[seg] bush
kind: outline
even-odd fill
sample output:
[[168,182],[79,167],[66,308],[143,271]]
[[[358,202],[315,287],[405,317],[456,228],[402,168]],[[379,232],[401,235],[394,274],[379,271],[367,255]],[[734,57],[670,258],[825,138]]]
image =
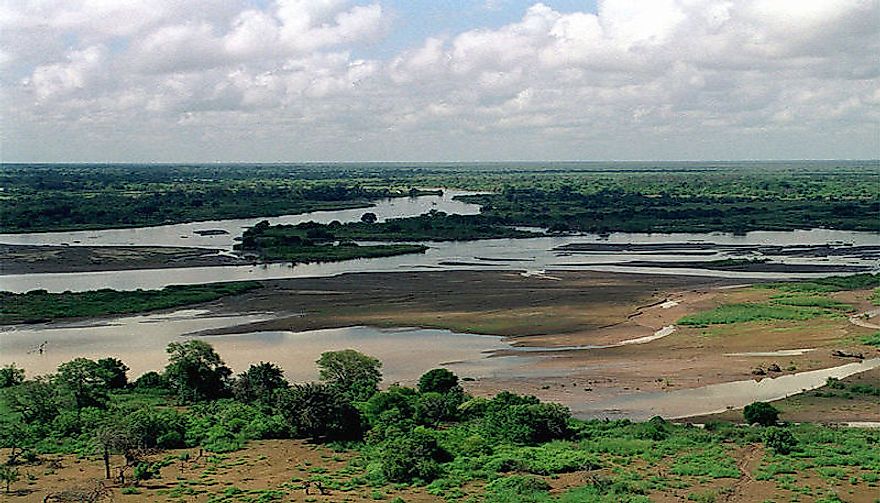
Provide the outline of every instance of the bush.
[[771,426],[776,424],[778,420],[779,410],[768,403],[764,402],[755,402],[744,407],[744,419],[749,424],[758,424],[764,426]]
[[497,407],[490,405],[489,410],[483,420],[484,428],[489,436],[499,440],[516,443],[531,444],[569,437],[568,421],[570,417],[570,411],[562,405],[537,403],[538,404],[521,404]]
[[429,371],[421,376],[418,384],[418,388],[421,393],[435,392],[438,393],[446,393],[458,387],[458,378],[455,374],[448,370],[443,368],[438,368]]
[[0,389],[7,388],[18,385],[24,382],[25,378],[25,373],[24,369],[19,368],[13,363],[12,363],[0,368]]
[[430,481],[436,478],[441,472],[440,463],[449,460],[449,454],[441,448],[434,437],[429,431],[422,428],[417,428],[411,432],[396,436],[385,442],[381,450],[382,454],[382,472],[389,481],[397,482]]
[[158,390],[167,391],[169,387],[168,381],[160,374],[154,371],[150,371],[140,376],[134,383],[134,387],[139,391]]
[[550,488],[549,484],[541,478],[535,476],[521,475],[515,475],[497,479],[486,485],[487,502],[529,502],[542,501],[547,496],[547,492]]
[[311,383],[295,386],[289,390],[280,391],[278,396],[280,413],[297,436],[307,437],[316,442],[322,440],[343,440],[360,438],[362,430],[360,413],[334,385]]
[[775,428],[768,429],[764,437],[765,445],[769,448],[773,449],[776,453],[784,455],[788,454],[797,447],[798,442],[791,432],[786,429],[773,427]]

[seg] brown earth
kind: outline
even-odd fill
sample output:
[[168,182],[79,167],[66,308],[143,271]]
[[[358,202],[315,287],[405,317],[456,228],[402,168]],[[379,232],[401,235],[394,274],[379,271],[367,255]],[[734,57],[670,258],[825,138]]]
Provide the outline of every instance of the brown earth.
[[41,246],[0,244],[0,274],[55,273],[105,271],[234,265],[244,265],[250,262],[228,255],[219,255],[217,250],[201,248],[173,247],[103,246]]
[[[517,346],[551,346],[609,345],[649,335],[688,314],[713,308],[719,304],[766,301],[773,291],[737,285],[731,280],[683,276],[554,271],[550,279],[497,271],[446,271],[442,272],[349,274],[328,278],[296,279],[267,282],[264,289],[222,300],[214,305],[219,312],[261,311],[298,313],[292,316],[246,326],[208,332],[214,334],[261,330],[306,330],[357,325],[435,327],[465,332],[508,336]],[[572,404],[598,400],[627,393],[685,388],[753,378],[752,369],[776,364],[782,369],[771,376],[838,366],[852,360],[832,356],[834,350],[877,355],[877,349],[859,344],[858,337],[873,330],[852,325],[845,316],[796,321],[753,322],[705,327],[678,327],[672,335],[646,343],[607,348],[550,352],[505,352],[529,361],[520,377],[491,377],[464,383],[470,393],[489,396],[503,390],[532,394],[546,400]],[[860,310],[870,309],[868,290],[833,295]],[[730,353],[766,352],[782,349],[814,349],[800,356],[734,356]],[[673,307],[661,303],[667,299],[679,303]]]
[[[172,501],[201,502],[213,501],[358,502],[393,499],[399,497],[408,503],[444,502],[444,498],[430,494],[425,487],[390,485],[374,488],[365,483],[366,470],[358,463],[350,463],[357,455],[353,452],[335,452],[327,447],[308,444],[299,440],[265,440],[250,442],[245,448],[228,454],[216,455],[192,449],[159,452],[146,458],[152,462],[163,462],[159,478],[141,482],[137,488],[104,479],[104,468],[100,459],[67,455],[45,455],[39,463],[20,467],[21,479],[12,484],[11,493],[0,496],[1,500],[13,502],[42,502],[46,496],[67,492],[85,494],[103,486],[107,498],[99,501],[135,502],[146,501]],[[844,495],[845,501],[858,503],[875,501],[877,486],[862,483],[855,485],[843,482],[826,482],[812,468],[796,474],[789,486],[781,486],[774,480],[759,480],[758,471],[768,462],[761,444],[750,444],[740,447],[731,444],[724,449],[735,461],[740,473],[739,478],[719,478],[672,475],[669,470],[675,460],[667,457],[651,463],[638,460],[623,467],[614,467],[613,456],[605,461],[610,467],[588,471],[579,471],[544,477],[550,486],[550,495],[559,495],[571,489],[615,477],[621,469],[643,479],[665,480],[665,488],[652,490],[648,497],[656,502],[715,501],[750,503],[764,502],[770,496],[779,501],[788,501],[797,495],[799,501],[806,503],[817,501],[828,489]],[[465,496],[484,494],[483,482],[466,484],[463,488]],[[810,494],[797,494],[788,488],[814,486]],[[123,461],[120,456],[112,456],[113,474]],[[304,481],[310,481],[309,495],[304,491]],[[321,481],[325,494],[320,493],[316,481]],[[849,468],[854,474],[863,472],[859,467]]]

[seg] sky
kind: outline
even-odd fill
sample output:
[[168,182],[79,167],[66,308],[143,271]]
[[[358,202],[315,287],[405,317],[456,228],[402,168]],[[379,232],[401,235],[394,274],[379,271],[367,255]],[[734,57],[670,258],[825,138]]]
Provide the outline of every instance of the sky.
[[503,0],[0,0],[0,162],[279,162],[408,161],[877,159],[880,149],[880,0],[622,0],[530,2]]

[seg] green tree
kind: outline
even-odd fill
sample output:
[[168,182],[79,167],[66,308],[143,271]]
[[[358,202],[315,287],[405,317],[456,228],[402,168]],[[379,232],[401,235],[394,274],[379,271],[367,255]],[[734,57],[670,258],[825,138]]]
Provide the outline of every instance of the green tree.
[[62,401],[57,386],[46,378],[38,378],[23,383],[8,390],[6,394],[6,399],[10,408],[21,415],[23,421],[27,424],[46,424],[52,421],[59,413],[62,407]]
[[452,372],[443,368],[437,368],[427,372],[420,377],[418,384],[418,388],[421,393],[433,392],[440,393],[446,393],[458,387],[459,381],[458,377]]
[[105,407],[108,399],[106,383],[110,377],[109,373],[95,361],[85,358],[77,358],[68,362],[62,363],[58,368],[58,372],[55,378],[58,384],[72,395],[76,409],[81,409],[85,407]]
[[270,402],[276,391],[287,388],[290,384],[283,378],[283,370],[273,363],[261,362],[257,365],[251,365],[247,371],[240,374],[235,380],[232,387],[235,399],[242,402],[251,403],[259,401]]
[[126,387],[128,383],[127,373],[129,369],[121,360],[110,357],[97,360],[97,364],[105,372],[106,378],[105,386],[109,389],[122,389]]
[[25,370],[16,367],[15,363],[11,363],[0,368],[0,389],[7,388],[21,384],[25,379]]
[[361,435],[361,423],[359,411],[353,407],[345,396],[334,386],[318,383],[308,383],[295,386],[278,394],[280,412],[287,422],[291,430],[301,437],[306,437],[315,442],[322,440],[353,439]]
[[392,437],[382,446],[382,470],[387,480],[395,482],[411,482],[417,480],[428,482],[436,478],[441,472],[441,463],[450,459],[449,454],[441,448],[429,430],[420,427],[410,432]]
[[764,426],[771,426],[776,424],[778,420],[779,411],[769,403],[763,402],[755,402],[745,407],[743,413],[745,421],[749,424],[758,424]]
[[788,429],[774,427],[767,430],[764,437],[765,445],[781,455],[786,455],[796,448],[798,443],[796,439]]
[[199,340],[190,340],[182,343],[173,342],[167,346],[166,351],[169,355],[169,363],[165,369],[165,376],[171,389],[181,403],[188,403],[219,398],[226,394],[228,381],[232,373],[210,344]]
[[346,350],[326,352],[317,360],[320,378],[327,383],[337,389],[351,401],[365,401],[378,391],[378,385],[382,379],[381,371],[382,363],[377,359],[351,349]]
[[371,212],[365,212],[361,217],[361,222],[369,224],[375,223],[378,220],[376,214]]
[[11,484],[15,482],[19,479],[19,472],[17,468],[7,464],[3,464],[5,465],[0,465],[0,479],[5,485],[5,489],[6,493],[9,493]]

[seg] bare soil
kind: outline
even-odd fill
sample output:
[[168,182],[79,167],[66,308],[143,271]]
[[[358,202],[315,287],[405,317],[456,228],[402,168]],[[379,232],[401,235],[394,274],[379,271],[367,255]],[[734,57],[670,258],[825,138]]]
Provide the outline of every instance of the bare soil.
[[217,250],[201,248],[173,247],[105,246],[41,246],[0,244],[0,274],[54,273],[108,271],[167,268],[243,265],[250,263],[243,259],[228,255],[220,255]]

